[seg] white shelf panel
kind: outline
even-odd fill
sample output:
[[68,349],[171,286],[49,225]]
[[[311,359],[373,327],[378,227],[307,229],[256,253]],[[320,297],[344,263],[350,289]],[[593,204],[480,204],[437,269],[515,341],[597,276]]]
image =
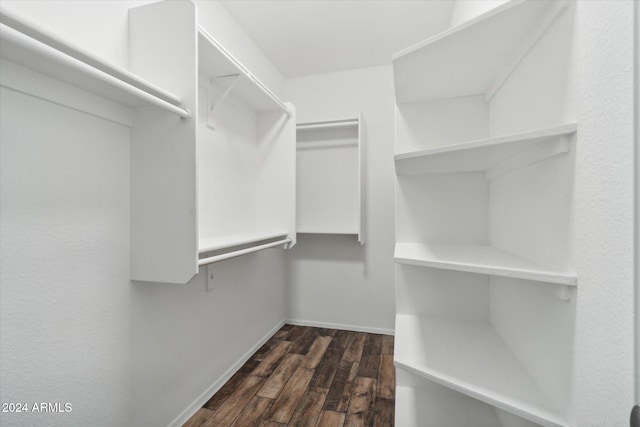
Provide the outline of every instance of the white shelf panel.
[[567,422],[556,410],[539,389],[529,374],[489,324],[482,322],[460,321],[437,318],[425,318],[407,315],[396,315],[394,359],[396,366],[422,377],[529,420],[547,426],[568,426]]
[[[563,138],[574,134],[577,130],[577,123],[570,123],[565,125],[509,135],[482,139],[417,151],[398,154],[395,156],[396,172],[402,174],[440,173],[486,171],[499,164],[538,147],[549,145],[557,146],[565,142]],[[554,151],[549,151],[550,155],[566,152],[563,146]],[[534,156],[532,160],[538,160],[540,156]]]
[[130,72],[105,61],[69,43],[6,11],[2,11],[2,25],[0,25],[0,41],[2,58],[47,76],[128,107],[157,106],[170,111],[182,117],[189,117],[190,113],[182,107],[178,97],[166,91]]
[[237,246],[249,244],[270,239],[283,238],[287,237],[287,231],[271,231],[269,232],[265,232],[243,233],[213,237],[200,240],[198,246],[198,254],[220,250]]
[[450,270],[484,274],[522,279],[573,286],[577,284],[576,276],[547,270],[527,260],[490,246],[476,245],[456,245],[409,243],[397,243],[395,249],[394,260],[399,263]]
[[[233,93],[252,109],[256,111],[270,111],[281,110],[290,115],[289,108],[280,100],[244,66],[226,50],[210,35],[200,26],[198,32],[198,52],[199,68],[209,79],[239,75],[238,79],[233,88]],[[209,85],[209,82],[202,82]]]
[[512,0],[459,26],[450,29],[394,55],[393,59],[396,102],[409,102],[427,99],[437,99],[484,94],[489,90],[498,76],[515,61],[520,45],[545,22],[545,14],[552,8],[564,7],[567,2]]

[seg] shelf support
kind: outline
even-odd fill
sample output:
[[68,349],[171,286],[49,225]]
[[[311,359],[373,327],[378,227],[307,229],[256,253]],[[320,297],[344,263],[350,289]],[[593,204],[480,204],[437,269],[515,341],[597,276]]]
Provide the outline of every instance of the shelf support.
[[522,168],[541,161],[551,157],[566,153],[570,150],[569,137],[565,136],[557,140],[548,142],[532,148],[529,150],[516,155],[500,162],[487,169],[485,173],[485,179],[490,180],[514,170]]
[[[207,124],[208,127],[212,129],[216,129],[215,118],[215,111],[216,109],[233,89],[237,82],[240,76],[239,74],[230,74],[232,75],[221,76],[210,79],[210,84],[208,88]],[[226,85],[220,82],[228,82],[222,94],[217,96],[215,87],[224,86]]]

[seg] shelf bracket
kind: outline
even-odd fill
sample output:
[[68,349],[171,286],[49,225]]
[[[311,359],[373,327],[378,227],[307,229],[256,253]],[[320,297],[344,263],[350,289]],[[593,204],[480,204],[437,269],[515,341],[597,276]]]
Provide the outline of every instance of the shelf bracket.
[[569,137],[565,136],[560,138],[534,147],[529,150],[516,155],[500,162],[486,170],[485,175],[486,180],[490,180],[514,170],[519,169],[552,157],[569,152],[570,148]]
[[214,289],[214,266],[210,264],[206,266],[206,291],[210,291]]
[[[210,84],[208,88],[207,122],[207,126],[212,129],[216,129],[215,118],[215,111],[216,109],[233,89],[240,76],[239,74],[232,74],[230,75],[221,76],[210,79]],[[224,88],[221,94],[216,88]]]

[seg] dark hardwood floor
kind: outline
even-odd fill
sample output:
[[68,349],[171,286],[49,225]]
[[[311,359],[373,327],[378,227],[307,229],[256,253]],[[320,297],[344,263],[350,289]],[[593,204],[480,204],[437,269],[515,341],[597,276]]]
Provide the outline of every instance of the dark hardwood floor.
[[183,425],[188,427],[203,426],[235,426],[239,427],[258,426],[317,426],[321,427],[344,426],[394,426],[395,372],[393,364],[393,336],[329,329],[285,325],[256,352],[205,405]]

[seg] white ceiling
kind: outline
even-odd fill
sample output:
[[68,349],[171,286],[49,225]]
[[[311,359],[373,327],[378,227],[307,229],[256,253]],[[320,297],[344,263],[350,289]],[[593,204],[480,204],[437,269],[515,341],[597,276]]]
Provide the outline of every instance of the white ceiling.
[[393,53],[427,38],[447,28],[450,20],[454,2],[450,0],[394,0],[224,0],[223,3],[238,23],[286,77],[291,77],[385,64],[389,62]]

